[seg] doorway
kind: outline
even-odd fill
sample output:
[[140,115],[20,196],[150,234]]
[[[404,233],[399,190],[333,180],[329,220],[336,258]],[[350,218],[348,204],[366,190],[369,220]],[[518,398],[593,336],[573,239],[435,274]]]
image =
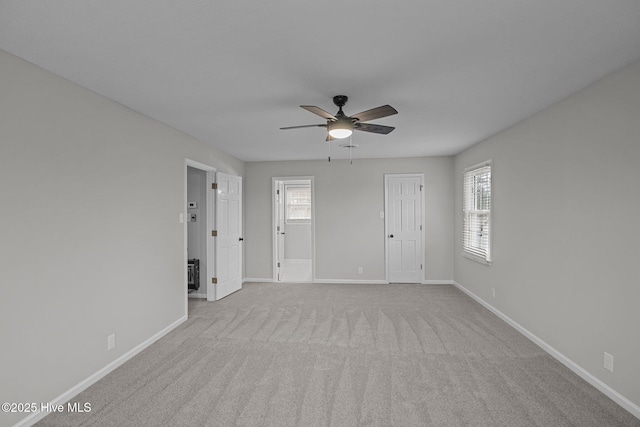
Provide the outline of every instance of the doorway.
[[391,283],[422,283],[424,276],[423,266],[424,262],[424,226],[424,198],[423,194],[424,182],[424,174],[385,174],[385,244],[387,281]]
[[187,198],[186,215],[185,220],[187,224],[187,247],[188,269],[188,296],[191,298],[206,298],[206,284],[207,270],[206,266],[207,254],[207,250],[206,221],[208,213],[206,199],[206,171],[189,166],[187,168]]
[[314,275],[314,192],[314,182],[313,177],[279,177],[273,179],[272,191],[273,199],[273,263],[273,282],[312,282]]
[[[214,299],[215,291],[211,283],[211,279],[215,274],[215,249],[211,237],[211,231],[214,227],[214,195],[212,188],[216,172],[215,168],[189,159],[185,159],[185,182],[183,223],[184,221],[184,234],[185,302],[186,310],[188,314],[188,298],[205,298],[210,301]],[[198,260],[197,269],[194,261]],[[196,279],[198,283],[197,290],[195,283]]]

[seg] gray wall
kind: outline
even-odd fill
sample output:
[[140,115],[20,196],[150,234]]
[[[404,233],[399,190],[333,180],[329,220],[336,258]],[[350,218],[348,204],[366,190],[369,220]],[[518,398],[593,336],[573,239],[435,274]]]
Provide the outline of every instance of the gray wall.
[[[380,159],[355,160],[351,166],[348,161],[331,160],[287,162],[249,162],[245,164],[245,240],[246,278],[272,278],[272,246],[271,225],[272,221],[271,178],[281,176],[315,176],[315,203],[316,279],[384,280],[384,220],[378,216],[384,209],[384,173],[425,173],[425,213],[426,221],[425,274],[426,280],[451,280],[453,276],[453,157],[431,157],[426,158]],[[363,267],[363,275],[356,274],[359,266]]]
[[[0,400],[12,402],[48,402],[185,315],[184,265],[184,224],[178,223],[179,213],[184,212],[185,157],[213,166],[224,172],[243,175],[243,163],[196,140],[0,50],[0,336],[3,340],[0,355]],[[0,414],[0,425],[14,424],[23,416]],[[116,333],[116,349],[106,352],[107,334]]]
[[[636,226],[640,211],[640,64],[635,63],[537,114],[515,126],[459,154],[455,159],[456,197],[455,280],[511,318],[634,403],[640,405],[640,326],[638,264],[640,229]],[[493,158],[493,266],[483,266],[461,256],[461,180],[464,167]],[[603,351],[614,355],[614,374],[603,369]],[[491,288],[496,288],[496,299],[491,296]]]

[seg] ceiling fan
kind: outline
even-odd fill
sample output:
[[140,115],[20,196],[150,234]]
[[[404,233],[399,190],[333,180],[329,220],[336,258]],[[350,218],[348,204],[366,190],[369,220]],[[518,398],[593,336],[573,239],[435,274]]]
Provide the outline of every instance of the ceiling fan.
[[318,107],[314,106],[301,105],[301,108],[305,109],[327,120],[326,124],[319,124],[285,127],[279,128],[283,130],[312,127],[324,127],[328,129],[327,141],[346,138],[350,136],[354,130],[369,132],[380,134],[387,134],[394,130],[395,127],[366,123],[364,122],[389,116],[399,113],[394,108],[389,105],[385,105],[349,116],[344,115],[342,108],[347,102],[348,97],[344,95],[338,95],[333,97],[334,104],[339,107],[339,111],[334,115]]

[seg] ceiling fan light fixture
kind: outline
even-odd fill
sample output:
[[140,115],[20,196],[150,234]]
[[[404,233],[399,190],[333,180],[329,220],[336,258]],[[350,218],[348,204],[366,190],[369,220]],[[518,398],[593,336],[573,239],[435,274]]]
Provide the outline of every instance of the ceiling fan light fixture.
[[353,132],[353,123],[350,119],[346,118],[338,118],[338,120],[334,122],[329,124],[329,135],[334,138],[339,139],[343,139],[349,137]]
[[348,129],[343,129],[337,128],[329,131],[329,134],[334,138],[339,139],[343,139],[348,137],[352,135],[352,130]]

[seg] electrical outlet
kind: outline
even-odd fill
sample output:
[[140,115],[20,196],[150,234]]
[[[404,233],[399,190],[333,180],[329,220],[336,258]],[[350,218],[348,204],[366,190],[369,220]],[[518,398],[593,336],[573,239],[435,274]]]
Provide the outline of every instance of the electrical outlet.
[[604,352],[604,368],[610,371],[611,372],[613,372],[613,365],[614,361],[613,359],[613,355],[610,354],[606,352]]
[[496,297],[496,293],[495,288],[492,288],[492,296],[494,300]]
[[358,267],[358,274],[361,274],[359,275],[363,274],[363,269],[362,267]]
[[111,350],[116,347],[115,338],[115,334],[112,334],[107,337],[107,350]]

